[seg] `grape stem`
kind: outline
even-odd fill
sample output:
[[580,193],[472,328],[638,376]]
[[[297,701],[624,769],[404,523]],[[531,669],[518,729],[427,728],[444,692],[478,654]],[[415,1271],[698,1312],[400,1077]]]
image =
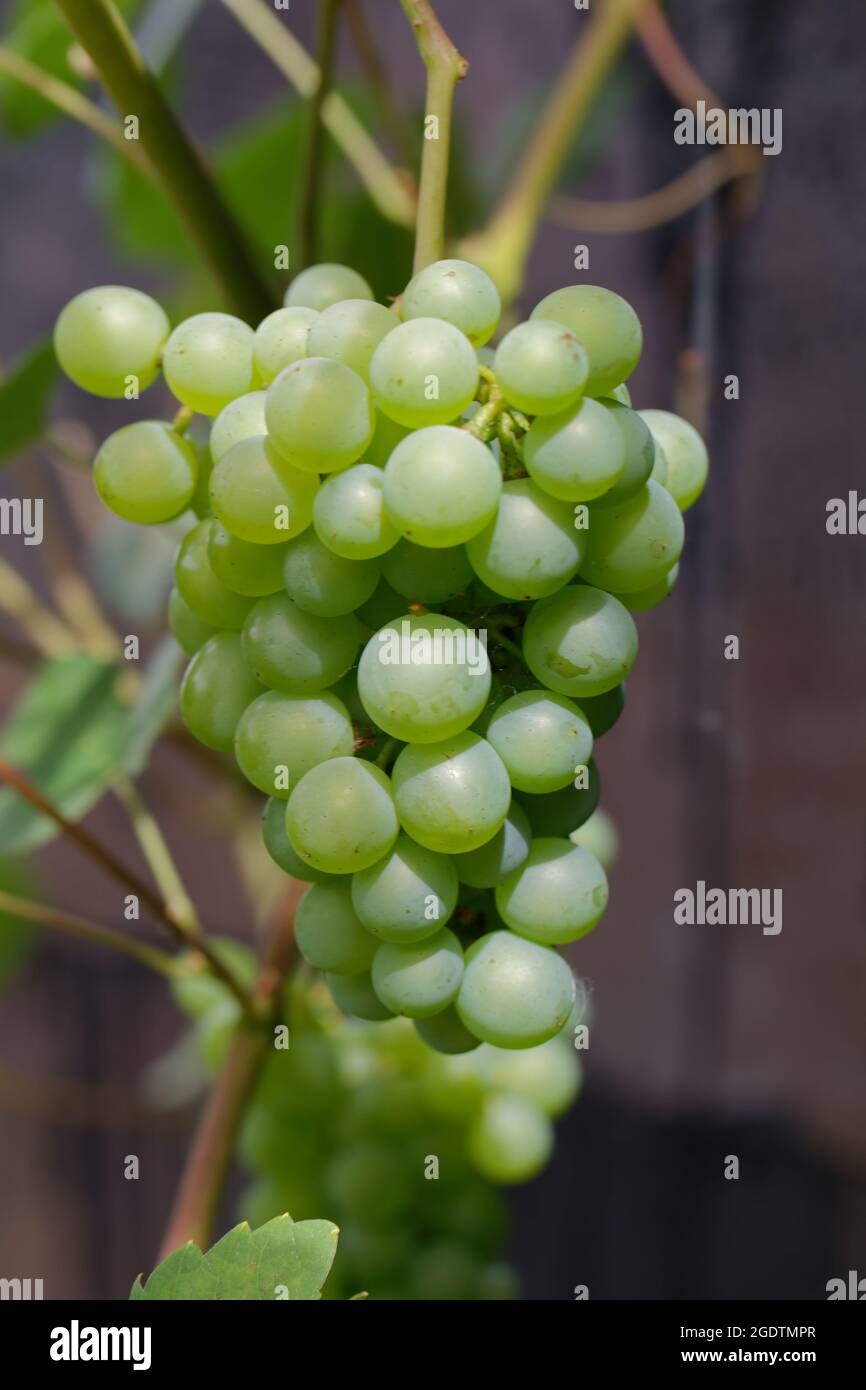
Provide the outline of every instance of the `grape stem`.
[[113,780],[113,789],[127,814],[145,859],[165,901],[167,911],[188,938],[197,937],[202,929],[197,911],[185,888],[178,869],[160,828],[131,779],[123,774],[118,774]]
[[194,412],[189,406],[180,406],[172,421],[172,429],[178,434],[183,435],[187,432],[194,416]]
[[314,263],[316,259],[321,195],[322,113],[325,100],[332,83],[338,22],[341,0],[321,0],[318,19],[318,40],[317,44],[318,74],[316,86],[309,105],[306,149],[304,153],[301,186],[297,269],[302,269]]
[[460,54],[442,27],[429,0],[401,0],[404,11],[413,28],[419,52],[427,73],[424,134],[419,187],[414,266],[415,273],[427,265],[443,258],[445,246],[445,221],[453,97],[456,84],[467,74],[469,63]]
[[111,0],[55,0],[75,37],[90,58],[121,116],[137,116],[139,138],[166,195],[175,207],[236,312],[256,324],[274,307],[274,296],[254,262],[241,229],[221,197],[200,156],[164,98],[156,78],[145,65],[129,29]]
[[129,938],[111,929],[42,903],[21,898],[0,889],[0,911],[59,931],[64,934],[95,945],[106,947],[128,957],[165,976],[173,976],[176,972],[175,958],[163,950]]
[[388,738],[374,761],[376,766],[384,771],[388,770],[394,761],[396,753],[402,746],[401,741],[395,738]]

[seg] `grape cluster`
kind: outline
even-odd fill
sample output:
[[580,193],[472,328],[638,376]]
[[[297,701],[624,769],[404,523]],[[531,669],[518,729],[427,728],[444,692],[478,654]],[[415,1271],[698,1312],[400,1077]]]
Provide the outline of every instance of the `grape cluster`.
[[[102,396],[136,395],[161,373],[181,407],[175,422],[137,421],[113,433],[96,455],[94,481],[107,506],[129,521],[153,524],[188,515],[170,603],[170,627],[190,658],[180,694],[182,716],[196,739],[235,756],[244,776],[267,797],[263,838],[272,857],[288,873],[311,884],[297,915],[301,953],[324,974],[338,1007],[367,1022],[406,1016],[432,1050],[455,1054],[479,1047],[534,1048],[559,1034],[575,1002],[573,974],[556,950],[593,930],[608,902],[604,823],[587,830],[600,793],[592,746],[618,719],[639,639],[632,614],[660,603],[675,582],[684,536],[682,513],[698,497],[707,475],[707,450],[690,424],[664,411],[632,410],[626,381],[642,353],[642,328],[630,304],[606,288],[575,284],[548,295],[491,350],[501,306],[492,280],[476,265],[447,259],[419,271],[391,310],[375,303],[367,282],[348,267],[319,264],[294,278],[284,303],[255,329],[224,313],[197,314],[172,329],[159,306],[138,291],[109,287],[86,291],[66,306],[55,329],[58,359],[74,382]],[[194,413],[212,420],[207,438],[196,444]]]

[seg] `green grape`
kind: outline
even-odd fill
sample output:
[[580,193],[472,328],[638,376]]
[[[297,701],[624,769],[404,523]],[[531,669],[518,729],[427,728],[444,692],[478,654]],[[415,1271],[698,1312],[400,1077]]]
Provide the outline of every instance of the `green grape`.
[[670,594],[675,586],[679,570],[678,562],[660,579],[653,584],[642,589],[623,594],[616,595],[628,610],[633,613],[647,611],[660,605]]
[[468,1301],[477,1299],[483,1267],[475,1255],[456,1242],[437,1241],[421,1248],[413,1257],[409,1281],[409,1298],[418,1301]]
[[398,325],[398,321],[394,313],[383,306],[368,299],[344,299],[322,311],[309,333],[307,348],[309,357],[323,357],[343,363],[355,372],[367,383],[369,379],[369,368],[373,353],[381,340]]
[[266,317],[259,325],[255,333],[254,344],[254,359],[259,378],[267,386],[287,367],[308,355],[309,333],[319,316],[317,310],[304,306],[280,308]]
[[239,318],[223,313],[197,314],[181,322],[173,331],[164,347],[162,364],[166,382],[177,399],[194,411],[209,416],[217,416],[229,402],[252,391],[256,385],[253,355],[254,331]]
[[190,658],[217,631],[215,627],[200,620],[186,602],[177,588],[173,588],[170,595],[168,607],[168,619],[170,630],[184,653]]
[[[195,957],[179,968],[183,972],[173,976],[171,983],[172,994],[179,1007],[192,1018],[202,1018],[213,1008],[229,1002],[236,1006],[236,1001],[229,997],[226,985],[212,973],[201,957]],[[212,951],[243,985],[251,987],[257,974],[257,959],[255,953],[245,944],[233,938],[212,936],[208,942]]]
[[523,792],[546,793],[573,784],[576,768],[588,762],[593,742],[591,730],[580,709],[566,698],[545,690],[527,690],[508,699],[495,711],[488,724],[485,736],[501,757],[513,787]]
[[213,520],[208,540],[208,558],[212,569],[218,580],[234,592],[252,598],[263,597],[283,590],[283,563],[286,546],[256,545],[233,536],[219,521]]
[[311,528],[289,543],[283,567],[283,577],[286,590],[294,603],[305,611],[320,617],[336,617],[346,615],[371,598],[380,578],[379,566],[372,560],[343,559],[326,547]]
[[654,481],[666,487],[668,482],[669,465],[665,451],[659,442],[654,436],[654,462],[650,477]]
[[381,940],[400,945],[414,944],[434,935],[451,916],[456,905],[458,892],[457,874],[451,859],[425,848],[402,832],[393,847],[383,858],[364,870],[354,874],[352,882],[352,900],[356,913],[368,931]]
[[232,400],[219,414],[213,422],[210,433],[209,446],[212,461],[215,465],[234,445],[244,440],[264,436],[267,431],[265,416],[265,405],[266,393],[262,390],[256,390]]
[[287,307],[301,306],[321,311],[345,299],[357,299],[370,300],[374,298],[372,290],[364,278],[352,268],[336,263],[320,263],[310,267],[294,277],[285,294],[284,302]]
[[[457,1240],[481,1256],[490,1256],[500,1249],[508,1234],[509,1212],[501,1193],[475,1175],[462,1170],[450,1184],[442,1181],[427,1184],[434,1207],[428,1222],[430,1229]],[[476,1048],[491,1051],[473,1039]],[[515,1061],[520,1054],[505,1054]]]
[[607,393],[607,397],[616,401],[623,405],[631,407],[632,403],[631,395],[627,384],[624,382],[613,388]]
[[445,1009],[429,1018],[415,1019],[415,1026],[419,1036],[427,1046],[440,1053],[447,1055],[457,1055],[467,1053],[479,1047],[479,1041],[463,1024],[454,1006],[450,1005]]
[[618,600],[598,589],[582,584],[567,587],[537,603],[530,612],[524,630],[523,653],[528,666],[541,684],[555,691],[578,699],[602,694],[621,682],[631,669],[637,656],[638,636],[632,617]]
[[479,440],[462,430],[445,425],[422,428],[411,434],[394,449],[384,469],[384,496],[387,517],[402,535],[425,547],[441,548],[452,547],[468,540],[489,523],[495,514],[502,488],[501,472],[492,451]]
[[478,1170],[488,1180],[504,1184],[514,1184],[530,1180],[544,1169],[553,1151],[554,1137],[551,1121],[531,1100],[515,1095],[505,1094],[489,1098],[468,1135],[469,1154]]
[[411,601],[434,606],[466,591],[472,579],[472,569],[462,546],[432,550],[402,538],[382,559],[382,573],[393,589]]
[[626,380],[638,362],[642,349],[642,332],[640,322],[631,305],[617,294],[603,287],[583,284],[564,287],[546,296],[532,311],[531,320],[552,319],[563,324],[571,330],[586,348],[589,358],[589,376],[584,388],[588,396],[603,396]]
[[456,996],[463,973],[463,950],[457,937],[447,928],[443,928],[424,941],[400,945],[383,941],[377,948],[372,967],[372,982],[377,995],[393,1013],[413,1018],[423,1018],[435,1015],[451,1004]]
[[191,660],[184,675],[180,693],[180,710],[184,723],[197,740],[209,747],[225,752],[232,751],[235,729],[246,707],[262,693],[262,688],[250,673],[243,659],[240,638],[232,632],[219,632],[207,640]]
[[357,689],[356,670],[354,667],[342,677],[332,688],[332,693],[338,697],[344,704],[352,720],[359,723],[365,723],[367,716],[359,697]]
[[392,1013],[379,999],[373,987],[370,972],[366,971],[351,975],[339,975],[327,972],[325,977],[330,991],[336,1005],[345,1013],[351,1016],[373,1022],[383,1022],[394,1017]]
[[315,883],[304,895],[297,908],[295,930],[298,946],[305,960],[315,968],[338,975],[360,974],[370,969],[378,949],[377,942],[365,930],[352,908],[349,885],[340,881],[330,884]]
[[611,488],[594,500],[597,508],[620,504],[641,489],[652,474],[656,460],[655,446],[651,432],[637,412],[612,400],[598,402],[605,410],[609,420],[619,431],[625,450],[625,462],[620,476]]
[[274,595],[258,600],[244,625],[243,642],[245,658],[259,680],[270,688],[294,695],[315,694],[333,685],[353,664],[360,640],[361,629],[352,615],[329,619],[304,612],[285,595]]
[[580,1062],[574,1050],[563,1036],[558,1036],[537,1047],[518,1051],[501,1049],[484,1043],[476,1055],[490,1085],[531,1102],[550,1118],[557,1118],[568,1110],[578,1095],[582,1081]]
[[190,503],[190,508],[200,520],[211,515],[209,491],[210,478],[213,467],[213,461],[208,444],[197,441],[195,443],[197,459],[197,478],[195,490]]
[[162,351],[170,333],[169,320],[160,305],[150,297],[135,289],[116,286],[100,286],[84,291],[73,298],[59,315],[54,331],[54,349],[62,370],[77,386],[96,396],[123,398],[132,385],[140,392],[148,388],[158,375]]
[[589,361],[586,349],[566,326],[546,317],[516,325],[504,338],[497,349],[494,364],[497,381],[509,403],[531,415],[549,416],[565,410],[581,393],[588,377]]
[[575,529],[571,507],[547,495],[528,478],[505,482],[496,516],[483,531],[468,542],[465,552],[475,573],[497,595],[519,601],[544,597],[563,587],[577,573],[585,548],[585,533]]
[[509,1049],[536,1046],[557,1034],[568,1018],[575,996],[575,983],[569,966],[555,951],[504,930],[498,930],[482,936],[466,952],[464,973],[457,999],[457,1011],[466,1027],[481,1040]]
[[641,418],[651,431],[657,446],[663,449],[668,465],[668,473],[664,484],[683,513],[697,500],[704,488],[708,476],[709,460],[705,444],[697,430],[686,420],[666,410],[651,409],[640,412]]
[[391,785],[387,776],[375,765],[353,757],[338,757],[318,764],[303,776],[292,791],[288,802],[286,824],[288,835],[297,852],[315,867],[333,873],[357,872],[369,867],[387,854],[397,839],[399,829]]
[[275,467],[315,474],[336,472],[358,461],[372,438],[374,419],[369,393],[363,380],[350,367],[323,357],[307,357],[284,369],[267,390],[266,417],[269,436],[278,454]]
[[678,559],[684,544],[684,526],[681,514],[670,494],[660,484],[651,481],[621,504],[592,509],[588,531],[588,546],[581,573],[588,583],[618,594],[647,589],[663,580]]
[[603,868],[589,851],[567,840],[550,837],[533,840],[526,862],[496,888],[496,906],[503,921],[517,934],[544,945],[568,944],[584,936],[595,927],[605,911],[609,894],[607,880]]
[[288,799],[290,791],[308,770],[329,758],[351,756],[354,746],[354,733],[348,713],[340,700],[326,692],[307,698],[268,691],[248,706],[238,724],[235,736],[234,751],[240,770],[255,787],[269,795]]
[[504,822],[510,802],[510,785],[504,765],[490,744],[472,732],[463,732],[440,743],[406,746],[398,756],[392,772],[396,806],[401,825],[419,843],[437,852],[455,854],[472,850],[491,839]]
[[581,826],[571,832],[569,837],[573,843],[590,851],[608,873],[617,859],[619,844],[618,835],[613,821],[599,806]]
[[396,593],[384,578],[380,578],[378,585],[370,599],[356,610],[356,617],[368,628],[377,630],[403,614],[406,608],[406,600],[404,596]]
[[456,869],[461,883],[477,889],[493,888],[523,863],[527,856],[531,840],[531,831],[528,818],[518,803],[513,798],[505,821],[495,835],[485,844],[474,850],[460,855],[456,860]]
[[598,739],[610,730],[617,722],[623,711],[625,703],[625,684],[619,684],[602,695],[589,698],[581,698],[580,707],[591,728],[594,739]]
[[[337,1154],[329,1164],[324,1177],[325,1191],[342,1212],[373,1230],[390,1228],[400,1222],[412,1200],[415,1185],[414,1176],[398,1146],[375,1141],[356,1144]],[[349,977],[340,977],[341,983]]]
[[290,468],[280,459],[267,437],[259,436],[239,441],[216,464],[211,475],[210,494],[213,512],[233,536],[257,545],[273,545],[283,543],[304,531],[311,523],[313,503],[320,483],[314,475]]
[[597,808],[600,796],[600,779],[595,761],[591,759],[587,765],[586,785],[572,786],[545,795],[535,794],[522,794],[521,803],[528,817],[534,837],[566,837],[585,823]]
[[537,486],[552,496],[567,501],[590,501],[602,495],[615,485],[623,472],[626,460],[625,440],[614,413],[603,403],[586,397],[559,413],[534,420],[524,439],[524,461],[527,470]]
[[286,805],[284,800],[272,796],[266,804],[262,822],[263,843],[272,860],[286,873],[295,878],[316,883],[335,882],[335,876],[314,868],[299,856],[291,844],[286,831]]
[[449,323],[433,318],[414,318],[398,325],[376,348],[370,364],[370,383],[377,404],[382,412],[398,423],[413,428],[448,423],[459,417],[473,399],[479,378],[479,364],[471,344],[463,334]]
[[373,436],[364,454],[365,462],[383,469],[392,451],[410,432],[408,427],[399,424],[377,409],[374,409],[375,426]]
[[399,537],[384,511],[384,477],[381,469],[367,463],[360,463],[326,479],[316,496],[313,509],[313,523],[318,537],[334,554],[350,560],[367,560],[381,556],[395,545]]
[[479,267],[463,260],[445,259],[426,266],[413,277],[403,294],[400,306],[401,317],[405,320],[428,318],[444,320],[460,330],[477,349],[487,342],[495,330],[501,313],[501,303],[499,293],[490,277]]
[[455,619],[440,614],[408,615],[382,628],[366,643],[358,667],[358,692],[369,717],[389,735],[407,743],[437,743],[469,727],[483,710],[490,688],[490,668],[486,652],[478,636]]
[[195,490],[197,474],[197,454],[195,446],[175,431],[170,424],[159,421],[139,421],[120,428],[103,443],[95,459],[94,481],[102,501],[111,511],[125,520],[143,525],[162,523],[177,517],[189,506]]
[[359,1221],[351,1221],[341,1225],[339,1241],[340,1259],[350,1265],[359,1287],[367,1287],[365,1281],[377,1281],[397,1275],[411,1251],[411,1234],[408,1229],[370,1230]]
[[199,620],[219,629],[240,630],[252,608],[252,601],[228,589],[215,575],[209,560],[209,540],[214,521],[206,519],[197,523],[184,537],[176,558],[174,570],[175,584],[185,602]]

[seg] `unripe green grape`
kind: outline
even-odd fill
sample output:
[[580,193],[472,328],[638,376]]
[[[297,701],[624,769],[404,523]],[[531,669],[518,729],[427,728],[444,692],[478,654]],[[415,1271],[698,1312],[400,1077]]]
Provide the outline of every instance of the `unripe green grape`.
[[599,695],[619,684],[632,668],[637,657],[638,643],[637,631],[632,617],[619,601],[601,590],[582,584],[567,587],[537,603],[530,612],[524,629],[523,652],[527,665],[542,685],[577,699]]
[[455,854],[475,849],[492,838],[504,822],[510,802],[511,789],[506,770],[494,749],[476,734],[463,732],[440,743],[406,746],[398,756],[392,772],[395,800],[401,825],[419,843],[437,852]]
[[553,793],[543,794],[521,794],[521,804],[528,817],[534,837],[552,837],[565,838],[585,823],[597,808],[600,796],[601,785],[596,762],[590,758],[585,776],[586,785],[570,786]]
[[650,479],[666,487],[668,480],[669,467],[666,454],[662,446],[654,436],[655,455],[653,467],[650,475]]
[[197,475],[197,454],[195,446],[164,421],[137,421],[116,431],[101,446],[94,463],[94,481],[101,499],[110,510],[125,520],[144,525],[163,523],[177,517],[189,506],[195,490]]
[[361,629],[352,615],[329,619],[306,613],[284,595],[274,595],[257,601],[244,625],[243,644],[245,657],[250,667],[264,685],[287,694],[315,694],[331,686],[344,675],[354,662],[361,636]]
[[171,331],[169,320],[160,305],[149,296],[135,289],[117,286],[101,286],[84,291],[73,298],[61,312],[54,329],[54,347],[61,369],[76,385],[95,396],[124,398],[130,384],[129,378],[136,378],[138,391],[145,391],[158,375],[161,354]]
[[374,420],[372,404],[365,382],[346,365],[322,357],[308,357],[285,368],[267,389],[266,417],[269,436],[278,454],[276,466],[279,470],[282,459],[289,469],[315,474],[336,472],[357,461],[363,454],[372,437]]
[[478,382],[479,364],[472,346],[466,337],[449,323],[432,318],[415,318],[398,325],[377,347],[370,364],[370,383],[377,404],[382,412],[398,423],[413,428],[448,423],[459,417],[473,399]]
[[419,1036],[434,1051],[447,1055],[460,1055],[479,1048],[479,1040],[464,1026],[453,1004],[430,1018],[416,1019],[415,1026]]
[[456,857],[455,866],[461,883],[477,889],[493,888],[523,863],[528,854],[531,840],[531,830],[527,814],[513,798],[505,820],[498,832],[485,844],[474,850]]
[[285,546],[256,545],[233,536],[219,521],[213,520],[208,540],[208,556],[212,570],[219,580],[234,592],[252,598],[259,598],[281,591],[283,587],[283,563],[285,552]]
[[247,706],[262,693],[262,687],[251,674],[243,658],[240,639],[234,632],[220,632],[207,640],[194,656],[186,669],[180,691],[180,712],[186,726],[198,741],[209,747],[225,752],[232,751],[235,731],[239,720]]
[[377,409],[374,409],[374,434],[364,454],[364,461],[383,469],[392,451],[410,432],[408,427],[399,424]]
[[601,402],[586,397],[559,413],[535,419],[524,439],[524,461],[527,470],[537,486],[554,497],[567,501],[590,501],[609,491],[623,474],[626,458],[625,440],[612,411]]
[[341,701],[327,691],[312,697],[291,696],[269,691],[250,704],[240,719],[235,733],[234,752],[241,771],[253,785],[270,796],[287,799],[291,790],[309,769],[329,758],[351,756],[354,746],[354,733],[349,715]]
[[557,945],[570,943],[588,934],[597,924],[606,909],[609,893],[606,875],[601,865],[589,851],[565,839],[549,837],[533,840],[527,860],[496,889],[496,905],[502,920],[515,932],[542,945]]
[[501,1049],[484,1043],[476,1055],[490,1085],[509,1094],[521,1096],[551,1118],[557,1118],[568,1110],[578,1095],[582,1080],[581,1066],[575,1051],[563,1036],[558,1036],[537,1047],[518,1051]]
[[576,768],[589,762],[593,742],[591,730],[580,709],[565,697],[546,690],[523,691],[505,701],[494,713],[484,735],[502,758],[513,787],[523,792],[546,793],[573,784]]
[[197,441],[196,445],[197,465],[197,478],[195,490],[189,505],[191,510],[200,520],[212,515],[210,505],[209,488],[210,478],[213,467],[213,461],[208,444]]
[[377,766],[353,757],[338,757],[319,764],[303,776],[292,791],[288,802],[286,824],[289,837],[298,853],[315,867],[333,873],[357,872],[367,868],[386,855],[396,841],[399,829],[390,780]]
[[322,357],[341,362],[358,374],[365,382],[369,382],[369,368],[372,355],[381,340],[397,326],[398,320],[390,310],[368,299],[345,299],[323,310],[310,330],[306,353],[311,357]]
[[487,342],[495,330],[501,313],[501,300],[496,286],[484,270],[464,260],[445,259],[430,264],[414,275],[403,294],[400,306],[401,317],[405,320],[427,317],[445,320],[461,331],[477,349]]
[[321,311],[345,299],[357,299],[370,300],[374,298],[372,290],[366,280],[354,269],[338,263],[320,263],[307,268],[293,279],[284,296],[284,304],[288,307],[301,306]]
[[307,963],[323,971],[341,975],[359,974],[370,969],[379,945],[365,930],[353,910],[348,883],[338,881],[331,884],[315,884],[304,894],[297,908],[295,930],[298,946]]
[[368,463],[359,463],[326,479],[316,496],[313,508],[313,523],[320,540],[336,555],[352,560],[366,560],[380,557],[397,543],[398,533],[386,516],[384,504],[384,476],[382,470]]
[[371,977],[376,994],[393,1013],[412,1018],[425,1018],[435,1015],[451,1004],[456,996],[463,973],[463,950],[457,937],[447,928],[443,928],[424,941],[401,945],[383,941],[378,947],[372,965]]
[[204,519],[191,528],[182,541],[175,561],[174,572],[175,584],[186,604],[200,620],[218,629],[240,630],[252,608],[252,601],[230,590],[215,575],[209,560],[209,543],[213,520]]
[[639,319],[629,303],[614,292],[602,287],[583,284],[561,288],[542,299],[532,312],[531,319],[552,319],[567,326],[586,348],[589,358],[589,376],[584,388],[585,394],[591,396],[605,395],[626,380],[638,362],[642,349],[642,332]]
[[616,595],[628,610],[633,613],[647,611],[660,605],[665,599],[669,597],[676,583],[679,571],[678,562],[660,579],[653,584],[644,588],[627,593]]
[[554,1145],[553,1129],[549,1118],[529,1100],[519,1096],[506,1094],[489,1098],[468,1135],[469,1154],[478,1171],[490,1181],[505,1184],[514,1184],[528,1181],[539,1174],[549,1161]]
[[473,578],[472,569],[462,546],[444,549],[429,549],[402,538],[382,559],[382,573],[393,589],[412,602],[436,605],[444,602],[467,589]]
[[367,971],[352,975],[340,975],[326,972],[325,978],[335,1003],[345,1014],[372,1022],[383,1022],[394,1017],[393,1013],[380,1001],[373,987],[370,972]]
[[423,847],[402,832],[391,850],[380,860],[353,876],[351,893],[354,909],[367,930],[376,938],[396,944],[413,944],[433,936],[451,916],[456,905],[458,892],[457,874],[451,859]]
[[598,739],[610,730],[618,721],[623,711],[625,703],[625,684],[619,684],[601,696],[580,699],[580,708],[591,728],[594,739]]
[[279,457],[267,437],[258,436],[239,441],[216,464],[211,475],[210,494],[213,512],[233,536],[257,545],[274,545],[286,542],[306,529],[311,522],[313,503],[320,484],[316,476],[289,468]]
[[265,405],[266,393],[262,390],[257,390],[237,398],[226,405],[213,422],[210,433],[209,447],[212,460],[214,465],[237,443],[251,438],[264,436],[267,431],[265,416]]
[[569,837],[573,843],[590,851],[602,866],[606,872],[610,871],[617,858],[619,846],[619,838],[613,821],[599,806],[581,826],[571,832]]
[[264,845],[271,859],[290,876],[305,881],[320,883],[334,882],[337,877],[314,868],[299,856],[291,844],[286,831],[286,801],[272,796],[266,804],[262,820],[262,832]]
[[553,950],[504,930],[497,930],[480,938],[466,951],[464,973],[457,999],[457,1011],[467,1028],[481,1040],[509,1049],[536,1046],[557,1034],[568,1018],[575,996],[574,978],[566,962]]
[[218,629],[198,618],[186,602],[177,588],[173,588],[170,595],[168,607],[168,619],[170,630],[183,651],[188,657],[192,657],[195,653]]
[[625,461],[622,471],[612,487],[594,500],[596,507],[601,508],[620,504],[641,489],[651,476],[655,465],[655,445],[650,430],[637,412],[613,400],[604,400],[599,403],[606,412],[609,420],[619,431],[625,450]]
[[371,598],[357,609],[356,616],[367,628],[377,630],[403,614],[406,609],[406,600],[403,595],[396,593],[383,577],[379,582]]
[[407,615],[381,629],[365,645],[358,667],[358,690],[365,709],[375,724],[389,735],[407,743],[437,743],[458,733],[474,722],[486,703],[491,681],[488,657],[478,637],[457,620],[440,614]]
[[252,391],[256,384],[253,356],[254,332],[242,319],[223,313],[202,313],[184,320],[172,332],[163,350],[163,370],[168,387],[179,401],[194,411],[209,416],[217,416],[229,402]]
[[620,504],[592,509],[588,531],[588,546],[581,573],[588,583],[613,593],[622,594],[644,590],[662,581],[678,560],[684,544],[684,526],[681,514],[670,494],[659,484],[649,481],[644,487]]
[[484,530],[467,542],[466,553],[474,572],[495,594],[518,601],[545,597],[563,587],[577,573],[585,548],[585,533],[575,528],[572,508],[547,495],[529,479],[523,478],[505,482],[496,515]]
[[467,1301],[476,1299],[483,1267],[475,1255],[457,1242],[436,1241],[421,1248],[413,1259],[409,1279],[410,1298],[419,1301]]
[[[198,962],[181,967],[181,972],[173,976],[171,983],[172,994],[179,1007],[192,1018],[202,1018],[214,1007],[229,1002],[236,1006],[236,1001],[229,996],[226,985],[212,973],[211,969],[198,957]],[[244,986],[251,987],[256,977],[257,963],[255,953],[245,944],[233,938],[211,936],[209,943],[213,952]]]
[[379,566],[372,560],[357,560],[341,558],[326,547],[311,528],[289,543],[285,556],[283,571],[284,584],[290,598],[305,611],[321,617],[338,617],[352,612],[372,596],[380,577]]
[[405,1229],[371,1230],[358,1221],[351,1221],[341,1224],[339,1242],[341,1261],[348,1262],[357,1281],[376,1281],[396,1276],[411,1252],[411,1232]]
[[384,496],[387,516],[397,530],[415,543],[434,548],[452,547],[470,539],[493,519],[502,489],[501,472],[491,450],[479,440],[462,430],[445,425],[423,428],[411,434],[394,449],[384,469]]
[[693,505],[703,490],[708,476],[709,460],[706,445],[697,430],[686,420],[666,410],[651,409],[640,412],[640,416],[652,432],[657,444],[661,446],[667,459],[668,473],[664,484],[682,512]]
[[567,327],[550,319],[540,319],[518,324],[508,333],[497,348],[494,365],[497,380],[508,402],[527,414],[547,416],[559,413],[572,404],[581,393],[588,377],[589,360],[584,346]]
[[309,332],[319,316],[317,311],[309,307],[297,306],[278,309],[266,317],[256,329],[254,344],[254,359],[259,379],[267,386],[288,366],[308,355]]
[[632,407],[632,398],[628,387],[626,383],[622,382],[607,393],[607,398],[612,399],[624,405]]

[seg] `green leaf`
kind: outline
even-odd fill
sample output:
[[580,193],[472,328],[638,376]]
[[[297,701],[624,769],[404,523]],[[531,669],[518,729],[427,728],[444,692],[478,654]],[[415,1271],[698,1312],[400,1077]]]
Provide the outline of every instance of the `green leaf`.
[[[101,796],[120,757],[129,724],[129,712],[116,698],[118,667],[83,653],[46,662],[39,670],[14,709],[0,740],[0,755],[25,773],[69,819],[75,820],[86,814]],[[0,791],[0,842],[6,855],[24,854],[51,840],[58,831],[53,822],[38,812],[12,790]]]
[[180,670],[185,660],[183,653],[172,637],[166,637],[155,649],[145,669],[143,682],[136,699],[129,712],[123,735],[123,748],[119,764],[129,776],[136,776],[147,767],[151,750],[174,709],[177,696],[177,683]]
[[30,444],[42,434],[45,427],[49,403],[59,376],[59,370],[51,339],[47,338],[33,346],[29,351],[0,382],[0,460]]
[[253,1231],[246,1222],[236,1226],[204,1255],[192,1242],[173,1253],[157,1267],[144,1284],[139,1275],[129,1296],[132,1301],[269,1301],[273,1300],[314,1301],[321,1297],[321,1290],[333,1262],[339,1233],[332,1223],[322,1220],[308,1220],[296,1223],[285,1213]]

